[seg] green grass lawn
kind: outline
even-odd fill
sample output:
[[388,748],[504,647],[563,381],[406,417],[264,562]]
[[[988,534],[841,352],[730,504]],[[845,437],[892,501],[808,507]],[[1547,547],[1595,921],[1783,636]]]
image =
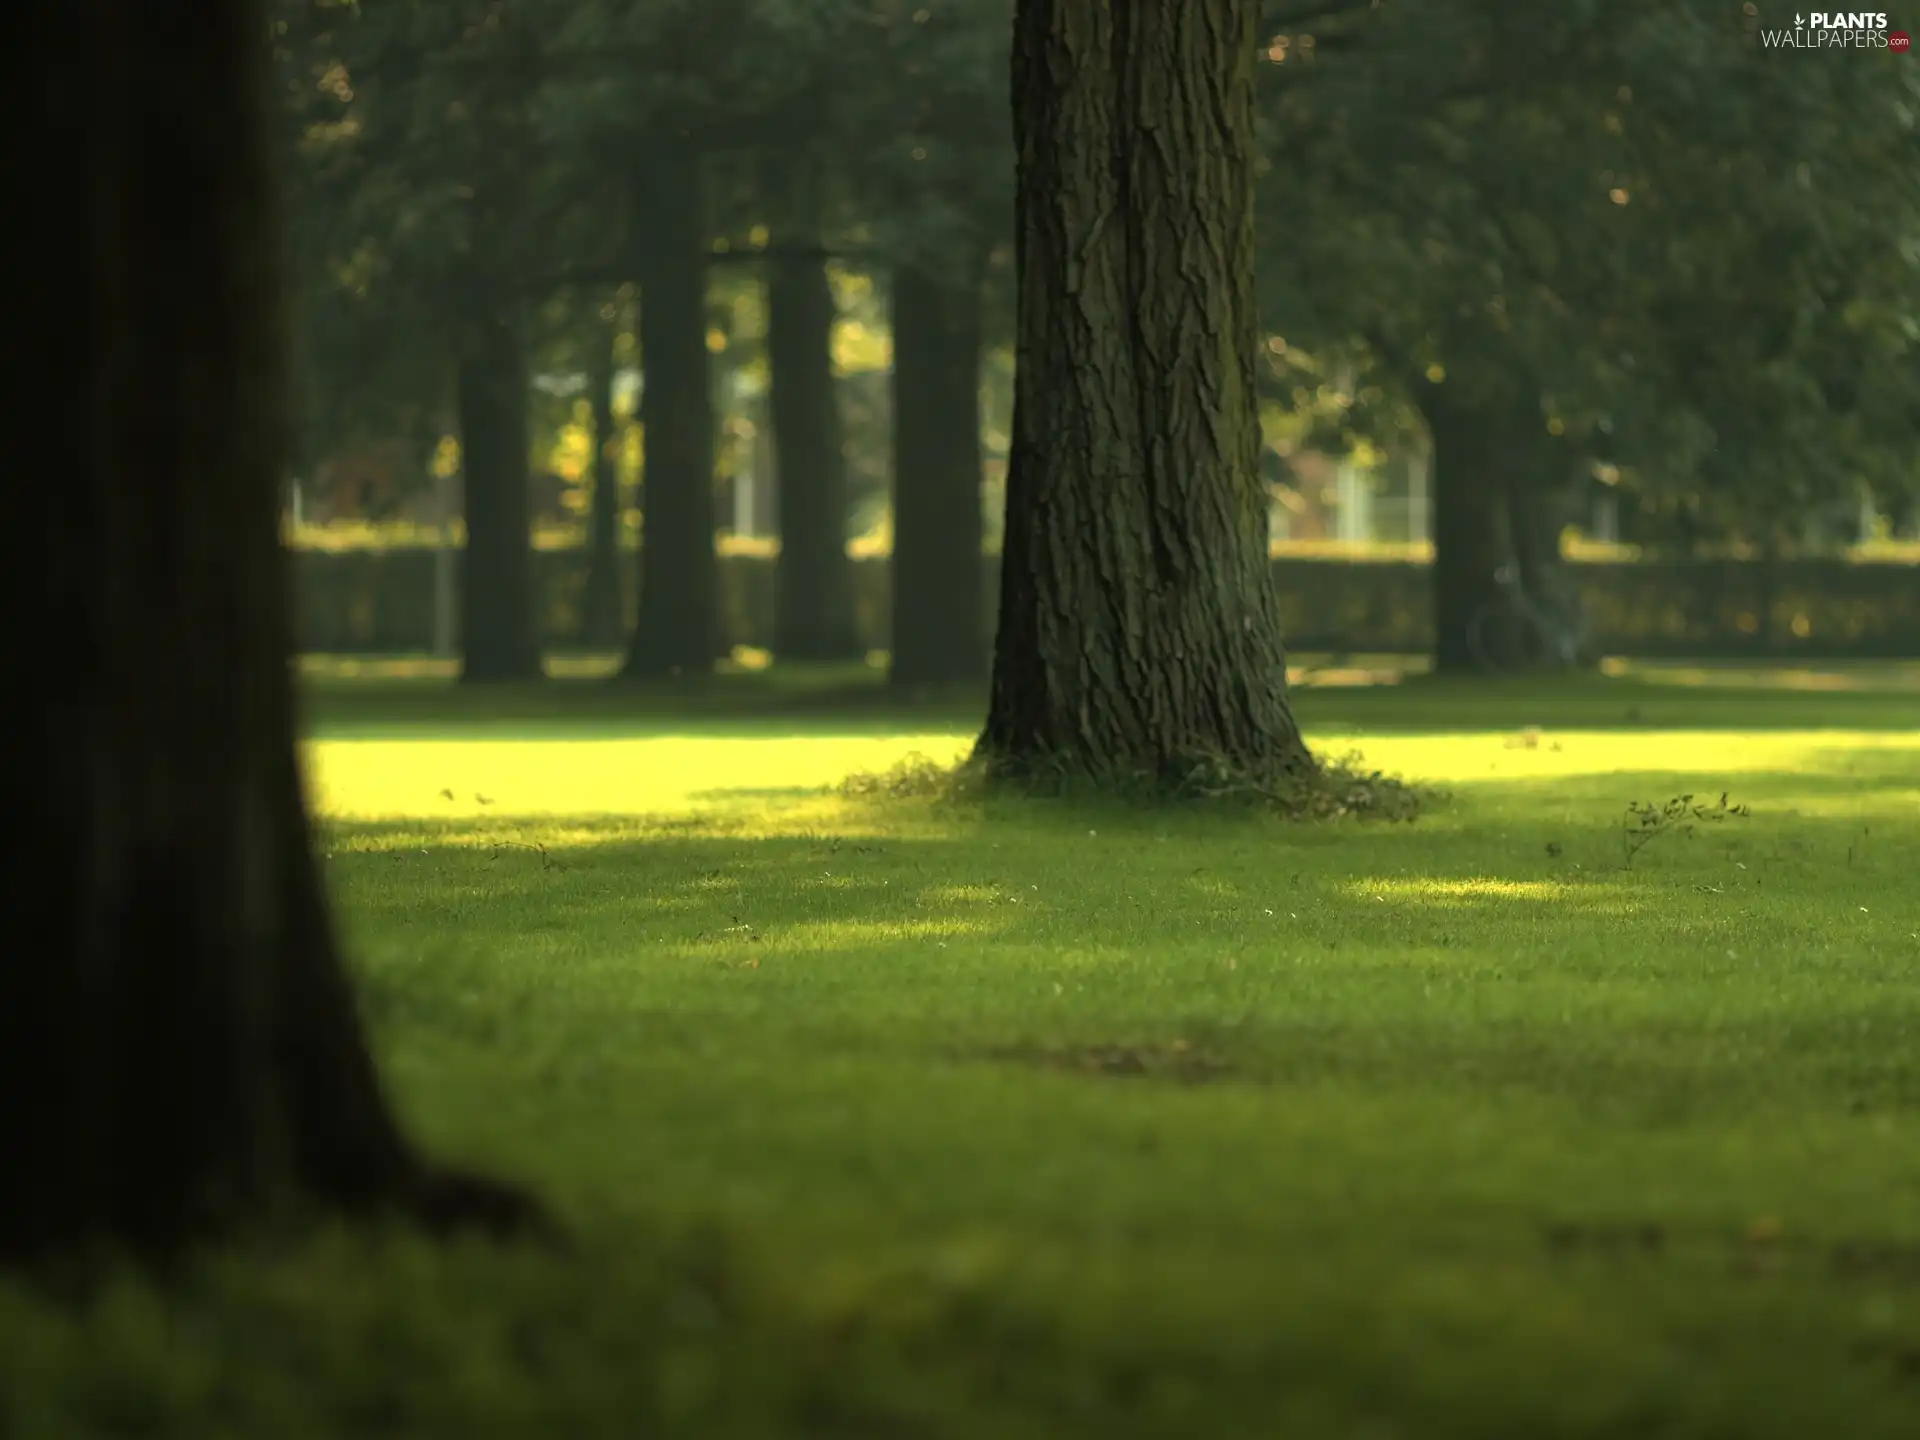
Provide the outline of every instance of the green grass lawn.
[[[340,1234],[223,1257],[164,1300],[131,1281],[76,1318],[0,1289],[0,1435],[479,1436],[1910,1437],[1920,1432],[1920,701],[1909,684],[1702,682],[1684,674],[1552,686],[1408,684],[1301,692],[1313,738],[1451,794],[1405,826],[844,798],[833,787],[847,772],[963,753],[973,713],[964,697],[893,707],[866,693],[747,676],[687,693],[630,695],[583,683],[473,698],[416,680],[315,681],[313,773],[344,927],[390,1080],[415,1131],[436,1151],[523,1178],[555,1201],[578,1237],[563,1257]],[[1629,803],[1722,796],[1752,814],[1660,834],[1628,856]]]

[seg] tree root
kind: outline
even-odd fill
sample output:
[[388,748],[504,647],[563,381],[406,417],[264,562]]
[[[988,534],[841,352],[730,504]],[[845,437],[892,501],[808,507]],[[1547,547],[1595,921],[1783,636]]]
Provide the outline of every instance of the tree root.
[[1364,767],[1356,754],[1252,767],[1215,755],[1198,753],[1175,757],[1155,770],[1114,767],[1094,772],[1055,755],[1011,757],[976,753],[958,764],[942,766],[916,753],[886,772],[849,775],[838,791],[849,798],[918,798],[951,801],[977,800],[1000,794],[1045,798],[1117,801],[1144,805],[1191,804],[1239,805],[1305,821],[1347,817],[1408,822],[1442,797],[1440,793]]

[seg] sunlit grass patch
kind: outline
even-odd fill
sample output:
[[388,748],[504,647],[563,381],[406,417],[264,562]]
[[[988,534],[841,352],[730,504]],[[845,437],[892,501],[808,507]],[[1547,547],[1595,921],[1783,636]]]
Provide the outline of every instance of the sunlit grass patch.
[[[761,738],[666,736],[621,740],[538,741],[453,738],[319,741],[309,747],[311,784],[321,813],[355,821],[406,821],[480,827],[504,818],[598,817],[602,835],[617,836],[619,823],[666,815],[711,816],[711,823],[789,830],[854,822],[856,817],[918,813],[890,802],[940,791],[933,781],[966,755],[972,735],[950,731],[892,736],[811,734]],[[1671,785],[1707,792],[1721,780],[1749,794],[1789,796],[1812,812],[1841,813],[1848,776],[1908,793],[1920,787],[1920,735],[1871,731],[1515,731],[1509,735],[1352,734],[1339,740],[1361,763],[1444,789],[1563,779],[1577,783],[1539,794],[1649,800],[1618,778],[1672,776]],[[589,832],[567,831],[583,844]]]
[[1612,659],[1603,662],[1603,672],[1612,676],[1629,676],[1650,684],[1726,689],[1847,693],[1920,693],[1920,661],[1811,661],[1799,664],[1760,665],[1732,662],[1706,664],[1681,661],[1636,661]]
[[820,736],[718,739],[694,736],[552,742],[434,738],[321,742],[311,747],[311,781],[317,805],[324,813],[358,819],[430,819],[498,815],[641,815],[715,805],[761,808],[770,800],[827,792],[855,769],[893,766],[916,751],[957,759],[965,751],[965,738],[939,734],[895,736]]
[[1771,773],[1777,785],[1800,773],[1840,773],[1872,756],[1883,756],[1920,774],[1920,733],[1832,730],[1785,731],[1565,730],[1518,728],[1509,733],[1478,735],[1358,735],[1351,742],[1368,763],[1437,784],[1453,786],[1497,779],[1606,776],[1624,773],[1709,777]]
[[1443,903],[1450,900],[1490,898],[1543,902],[1566,902],[1577,893],[1563,883],[1540,881],[1520,881],[1487,877],[1462,879],[1373,879],[1350,881],[1340,888],[1350,896],[1361,898],[1401,898]]
[[921,918],[902,917],[879,921],[832,920],[778,924],[751,933],[767,958],[791,952],[829,953],[879,944],[943,943],[960,937],[981,937],[991,934],[994,928],[982,923],[954,918]]

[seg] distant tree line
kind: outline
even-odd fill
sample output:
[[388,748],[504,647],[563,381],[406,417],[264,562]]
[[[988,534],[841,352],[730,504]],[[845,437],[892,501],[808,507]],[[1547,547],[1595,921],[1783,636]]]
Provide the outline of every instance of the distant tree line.
[[[594,414],[611,426],[608,350],[629,318],[641,372],[643,564],[624,672],[640,678],[708,669],[717,645],[714,363],[708,349],[717,274],[758,278],[778,488],[780,658],[846,659],[856,651],[846,556],[848,483],[831,357],[836,310],[825,267],[836,261],[871,272],[886,297],[892,335],[894,678],[914,684],[981,677],[979,363],[1013,338],[1012,0],[429,0],[408,7],[274,0],[280,86],[293,186],[303,433],[316,448],[375,431],[462,437],[468,565],[461,630],[469,679],[532,678],[541,668],[526,545],[529,365],[563,360],[592,376]],[[1424,436],[1432,448],[1438,662],[1464,668],[1468,622],[1515,572],[1540,596],[1559,594],[1558,539],[1596,465],[1679,534],[1778,548],[1817,506],[1861,494],[1899,513],[1918,488],[1913,67],[1861,55],[1786,56],[1757,47],[1754,15],[1665,0],[1554,5],[1520,23],[1493,0],[1295,0],[1259,6],[1252,33],[1259,175],[1254,240],[1262,405],[1308,412],[1313,441],[1334,450]],[[625,628],[619,501],[603,439],[593,474],[591,611],[603,639]]]

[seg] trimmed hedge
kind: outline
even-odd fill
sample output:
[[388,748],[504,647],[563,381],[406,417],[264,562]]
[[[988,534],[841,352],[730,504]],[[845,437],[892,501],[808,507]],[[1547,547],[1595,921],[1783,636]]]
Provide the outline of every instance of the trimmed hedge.
[[[1636,657],[1759,658],[1920,658],[1920,565],[1803,558],[1789,561],[1586,561],[1575,563],[1602,652]],[[436,551],[425,546],[296,551],[297,603],[303,648],[313,653],[418,653],[432,648]],[[1287,557],[1273,561],[1289,647],[1304,653],[1423,653],[1431,649],[1431,601],[1427,564],[1400,560],[1342,560]],[[726,643],[767,649],[773,633],[774,560],[765,554],[728,554],[719,558]],[[545,548],[534,551],[536,583],[549,643],[558,649],[579,643],[587,556],[581,548]],[[859,630],[874,651],[888,648],[888,561],[884,556],[852,560]],[[988,607],[997,603],[997,560],[986,556]]]

